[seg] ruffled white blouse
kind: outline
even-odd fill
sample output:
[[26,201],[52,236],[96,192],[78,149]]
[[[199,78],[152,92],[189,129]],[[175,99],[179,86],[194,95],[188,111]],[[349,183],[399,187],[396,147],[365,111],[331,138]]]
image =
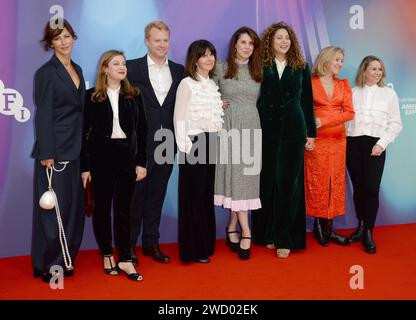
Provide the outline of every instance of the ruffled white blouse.
[[398,97],[395,91],[388,86],[380,87],[376,84],[372,86],[357,87],[353,88],[353,101],[355,113],[354,119],[346,123],[347,136],[352,136],[352,137],[365,135],[380,138],[376,143],[384,149],[396,138],[402,129]]
[[174,113],[174,123],[176,142],[179,150],[188,154],[193,146],[189,136],[199,134],[205,132],[217,132],[221,130],[223,121],[222,116],[224,115],[222,107],[223,103],[217,86],[213,80],[198,76],[198,82],[189,77],[182,80],[177,89]]

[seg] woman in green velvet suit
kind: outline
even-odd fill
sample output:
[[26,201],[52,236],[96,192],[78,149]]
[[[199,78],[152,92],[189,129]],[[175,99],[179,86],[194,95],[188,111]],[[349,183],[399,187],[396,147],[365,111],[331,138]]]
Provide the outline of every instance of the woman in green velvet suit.
[[316,127],[313,109],[313,102],[310,71],[303,57],[296,35],[291,26],[283,22],[279,22],[271,25],[263,34],[264,57],[265,66],[260,96],[257,105],[260,117],[263,133],[262,169],[260,181],[260,196],[263,207],[252,215],[253,241],[259,244],[264,244],[271,249],[277,249],[277,257],[282,258],[287,258],[291,250],[306,248],[306,226],[304,184],[304,151],[311,151],[314,147],[314,137],[316,137]]

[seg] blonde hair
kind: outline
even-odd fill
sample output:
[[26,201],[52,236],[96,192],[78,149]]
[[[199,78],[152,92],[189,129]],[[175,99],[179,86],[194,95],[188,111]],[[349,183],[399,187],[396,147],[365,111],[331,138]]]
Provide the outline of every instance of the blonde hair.
[[[107,90],[107,76],[104,68],[108,67],[110,61],[115,57],[121,55],[125,59],[124,53],[122,51],[114,50],[110,50],[103,53],[101,57],[99,62],[94,92],[93,93],[91,99],[94,102],[100,102],[104,101],[107,97],[106,88]],[[125,79],[121,81],[121,92],[128,98],[132,98],[139,95],[140,92],[139,89],[132,86],[126,77]]]
[[373,55],[369,55],[364,58],[360,64],[359,68],[358,69],[357,74],[355,78],[355,82],[358,87],[364,87],[365,83],[365,78],[364,74],[369,65],[372,61],[377,61],[380,63],[382,70],[383,74],[380,80],[377,84],[380,88],[385,86],[384,82],[384,78],[387,76],[385,67],[384,63],[382,59],[378,57]]
[[312,74],[319,77],[324,76],[327,74],[328,70],[328,63],[335,57],[337,53],[341,53],[344,57],[345,56],[345,52],[343,48],[338,47],[334,46],[330,46],[323,48],[318,55],[316,59],[312,70]]
[[169,28],[163,21],[159,20],[155,20],[146,25],[145,29],[144,30],[145,34],[145,38],[148,39],[150,36],[150,32],[152,28],[155,28],[160,30],[164,30],[168,32],[170,36],[170,30]]
[[302,54],[301,48],[299,43],[295,32],[292,27],[285,22],[281,21],[282,22],[275,23],[268,27],[264,32],[262,36],[263,50],[263,60],[266,65],[272,65],[275,57],[274,46],[274,36],[276,32],[280,29],[284,29],[288,32],[291,42],[290,47],[286,55],[287,64],[295,70],[299,69],[303,69],[307,66],[304,58]]

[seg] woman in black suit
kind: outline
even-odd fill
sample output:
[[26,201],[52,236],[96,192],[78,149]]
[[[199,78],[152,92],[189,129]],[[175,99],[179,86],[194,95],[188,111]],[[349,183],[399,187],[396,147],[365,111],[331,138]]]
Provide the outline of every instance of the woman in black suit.
[[[42,277],[42,281],[49,282],[57,270],[56,266],[62,267],[65,275],[73,275],[73,264],[81,243],[85,219],[82,188],[80,174],[80,153],[82,142],[82,112],[85,94],[85,86],[81,68],[71,60],[71,54],[76,34],[68,21],[64,20],[63,28],[54,28],[49,21],[45,27],[43,41],[45,50],[54,49],[54,54],[50,60],[37,70],[34,81],[34,98],[36,107],[35,128],[35,144],[31,155],[36,159],[34,177],[34,201],[32,243],[31,251],[34,277]],[[48,190],[48,183],[45,167],[52,168],[53,172],[52,184],[58,200],[67,245],[66,249],[61,248],[57,219],[54,212],[40,207],[39,200],[44,192]]]
[[[109,50],[102,55],[99,65],[95,88],[88,90],[86,96],[86,103],[84,115],[83,143],[81,165],[83,183],[85,188],[87,181],[91,180],[93,189],[94,199],[93,228],[98,245],[103,256],[104,270],[108,275],[116,275],[121,271],[127,274],[129,279],[140,282],[143,278],[136,270],[131,259],[130,228],[130,205],[135,182],[143,179],[146,175],[146,121],[141,96],[139,90],[131,85],[126,77],[127,73],[126,62],[123,52],[115,50]],[[119,261],[116,267],[112,251],[111,203],[114,210],[115,243],[118,249]]]

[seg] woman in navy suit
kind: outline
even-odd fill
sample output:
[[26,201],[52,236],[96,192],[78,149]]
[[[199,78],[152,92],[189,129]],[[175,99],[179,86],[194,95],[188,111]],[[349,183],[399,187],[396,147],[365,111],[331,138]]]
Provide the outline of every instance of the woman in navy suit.
[[[132,262],[130,236],[130,205],[135,183],[143,179],[146,175],[146,134],[147,128],[142,99],[139,90],[131,85],[127,78],[126,60],[122,51],[110,50],[101,55],[95,87],[87,91],[84,119],[82,158],[81,162],[82,178],[85,187],[87,180],[91,180],[93,189],[94,199],[93,228],[98,245],[103,256],[104,272],[110,275],[116,275],[121,271],[127,274],[129,280],[140,281],[144,278],[137,272]],[[111,208],[113,202],[115,243],[118,250],[119,261],[116,267],[113,255],[112,245]]]
[[[82,238],[85,219],[82,188],[80,173],[80,153],[82,142],[83,105],[85,93],[85,86],[81,68],[71,60],[71,54],[76,34],[68,21],[64,20],[62,28],[55,28],[50,21],[45,27],[43,41],[45,50],[54,49],[54,54],[50,60],[37,70],[34,81],[34,96],[36,108],[35,125],[35,143],[32,155],[36,160],[34,178],[34,206],[32,244],[32,260],[34,277],[42,277],[42,281],[49,282],[52,276],[62,267],[65,275],[72,275],[74,271],[73,264],[78,252]],[[45,167],[53,169],[52,185],[57,197],[66,238],[67,248],[61,246],[57,218],[54,211],[44,209],[40,207],[39,200],[43,193],[48,190],[48,182]]]

